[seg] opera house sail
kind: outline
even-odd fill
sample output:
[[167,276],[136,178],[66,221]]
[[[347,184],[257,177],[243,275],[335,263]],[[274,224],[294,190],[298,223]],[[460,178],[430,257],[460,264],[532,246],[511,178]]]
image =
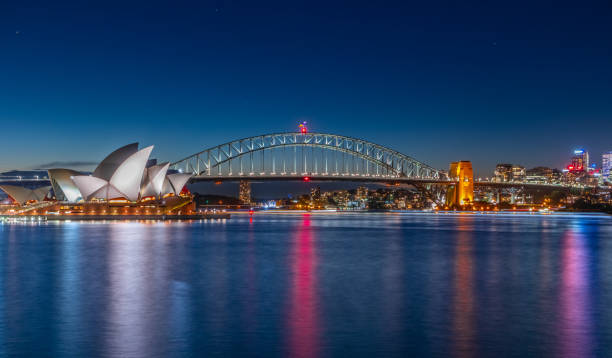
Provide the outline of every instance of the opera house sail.
[[158,197],[162,195],[163,186],[170,163],[163,163],[158,165],[154,165],[146,169],[144,174],[143,183],[141,190],[141,198]]
[[80,191],[71,179],[73,176],[82,175],[80,172],[68,169],[49,169],[48,173],[56,199],[59,201],[78,202],[82,199]]
[[163,195],[172,194],[179,195],[191,177],[191,174],[176,173],[168,175],[164,182]]
[[[126,152],[131,152],[131,145],[122,148],[114,152],[103,161],[94,172],[93,176],[75,176],[71,178],[78,188],[85,200],[98,199],[107,200],[123,198],[132,201],[138,201],[143,177],[147,162],[154,146],[150,146],[129,155],[124,159]],[[119,156],[123,161],[116,160]],[[100,177],[96,177],[96,173],[99,173]]]
[[42,201],[46,198],[48,193],[51,188],[50,186],[46,186],[34,189],[31,189],[20,186],[10,185],[0,185],[0,189],[2,190],[17,203],[21,205],[27,204],[29,202],[38,202]]
[[92,174],[92,176],[103,179],[109,181],[119,166],[132,155],[138,152],[138,143],[132,143],[127,145],[116,150],[107,156],[96,168]]

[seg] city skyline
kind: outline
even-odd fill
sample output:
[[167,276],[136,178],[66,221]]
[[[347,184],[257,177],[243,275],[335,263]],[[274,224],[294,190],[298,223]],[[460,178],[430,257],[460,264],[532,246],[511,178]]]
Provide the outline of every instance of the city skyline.
[[516,163],[528,168],[539,166],[564,168],[573,149],[583,147],[591,153],[592,160],[601,166],[601,154],[611,150],[612,112],[608,102],[612,91],[612,75],[607,4],[592,4],[591,8],[537,4],[517,4],[505,8],[458,6],[354,3],[349,9],[342,5],[269,2],[257,5],[218,1],[205,4],[189,4],[152,8],[139,4],[93,7],[68,2],[52,5],[2,6],[0,39],[5,49],[0,66],[6,70],[0,90],[0,115],[4,128],[0,170],[37,168],[58,160],[93,164],[121,142],[157,143],[155,158],[171,161],[230,140],[259,134],[296,130],[297,122],[308,119],[314,131],[347,135],[382,144],[444,171],[454,161],[471,160],[477,175],[491,175],[497,163]]
[[[555,170],[563,171],[569,168],[573,170],[573,160],[577,151],[584,151],[587,155],[591,155],[590,165],[584,170],[591,169],[596,170],[604,174],[606,173],[606,169],[610,166],[608,157],[612,155],[612,151],[605,151],[599,156],[592,157],[593,153],[589,153],[589,151],[583,147],[579,149],[575,149],[570,152],[573,156],[568,155],[564,164],[558,167],[539,164],[540,165],[526,166],[521,163],[512,163],[501,161],[497,162],[490,172],[480,173],[475,172],[476,176],[491,178],[495,177],[497,168],[501,165],[513,165],[528,169],[549,168]],[[44,171],[58,167],[62,167],[83,172],[90,172],[96,167],[97,161],[88,161],[54,160],[47,163],[44,163],[37,166],[17,168],[8,168],[4,169],[0,166],[0,174],[5,173],[25,171]],[[443,171],[447,170],[443,168],[437,168]],[[154,160],[159,160],[154,155]],[[302,134],[307,133],[302,131]],[[302,126],[301,123],[298,128]]]

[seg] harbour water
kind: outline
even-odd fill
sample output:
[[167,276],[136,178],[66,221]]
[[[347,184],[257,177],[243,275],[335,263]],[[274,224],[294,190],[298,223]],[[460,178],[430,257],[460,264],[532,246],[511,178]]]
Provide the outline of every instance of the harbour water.
[[192,222],[70,222],[0,223],[0,356],[103,357],[255,356],[260,357],[403,357],[407,356],[462,357],[612,357],[612,217],[603,215],[342,213],[256,214],[252,217],[234,214],[230,220],[207,220]]

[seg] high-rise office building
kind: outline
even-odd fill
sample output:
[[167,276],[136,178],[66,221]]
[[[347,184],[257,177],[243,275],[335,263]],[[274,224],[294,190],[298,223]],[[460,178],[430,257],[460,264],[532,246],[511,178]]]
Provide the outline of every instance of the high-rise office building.
[[574,156],[572,157],[571,164],[571,168],[568,168],[572,171],[587,171],[589,166],[589,156],[588,152],[584,149],[577,149],[575,150],[574,151]]
[[602,176],[603,176],[605,180],[610,180],[610,178],[612,174],[612,151],[607,151],[609,152],[605,152],[602,156]]

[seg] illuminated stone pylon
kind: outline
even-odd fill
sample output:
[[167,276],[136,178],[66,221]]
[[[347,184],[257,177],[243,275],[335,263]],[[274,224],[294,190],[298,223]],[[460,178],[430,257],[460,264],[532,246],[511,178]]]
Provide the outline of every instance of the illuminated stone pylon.
[[456,185],[447,191],[447,199],[446,201],[448,206],[456,206],[463,207],[472,204],[474,197],[474,182],[472,165],[470,161],[461,161],[457,162],[450,163],[449,177],[451,180],[458,181]]

